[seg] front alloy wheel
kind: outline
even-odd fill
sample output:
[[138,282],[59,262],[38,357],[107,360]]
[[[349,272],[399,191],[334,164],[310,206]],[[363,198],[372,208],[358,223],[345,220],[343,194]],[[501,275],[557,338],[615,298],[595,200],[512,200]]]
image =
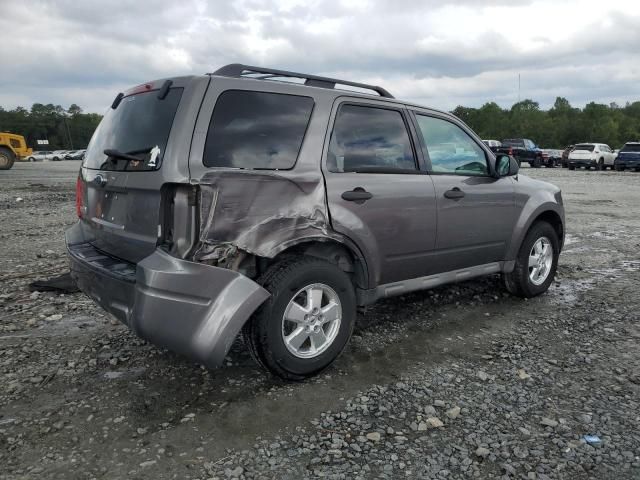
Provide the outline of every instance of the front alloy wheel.
[[560,249],[560,240],[556,231],[552,225],[544,221],[538,221],[530,228],[521,244],[515,263],[513,271],[503,275],[505,286],[510,293],[525,298],[530,298],[544,293],[549,287],[555,275]]
[[531,250],[529,256],[529,278],[532,283],[537,286],[543,284],[549,275],[553,261],[553,248],[549,239],[545,237],[541,237],[536,241]]

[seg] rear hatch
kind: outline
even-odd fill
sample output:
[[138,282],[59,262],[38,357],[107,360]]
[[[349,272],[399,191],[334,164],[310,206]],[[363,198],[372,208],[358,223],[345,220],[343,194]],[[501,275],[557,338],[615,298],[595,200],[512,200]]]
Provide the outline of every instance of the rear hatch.
[[144,84],[118,95],[96,130],[87,149],[78,181],[78,214],[89,239],[95,248],[115,257],[136,263],[153,252],[161,234],[160,225],[163,186],[169,183],[185,183],[189,181],[188,154],[197,111],[209,81],[209,77],[181,77]]
[[591,160],[593,157],[593,152],[596,146],[592,145],[586,145],[576,145],[576,146],[569,156],[569,160]]
[[627,144],[619,151],[617,159],[624,161],[631,161],[636,162],[640,161],[640,143],[633,143],[631,144]]

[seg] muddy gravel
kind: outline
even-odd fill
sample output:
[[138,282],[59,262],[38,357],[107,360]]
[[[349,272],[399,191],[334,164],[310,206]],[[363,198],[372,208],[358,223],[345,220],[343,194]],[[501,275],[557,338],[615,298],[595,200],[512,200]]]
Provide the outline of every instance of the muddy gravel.
[[359,315],[355,334],[345,354],[322,376],[301,384],[285,384],[265,374],[253,364],[240,340],[234,345],[224,367],[213,372],[142,341],[80,294],[31,293],[27,284],[66,270],[63,231],[74,222],[74,186],[78,162],[19,164],[0,174],[0,433],[0,479],[97,479],[106,478],[163,479],[258,478],[262,479],[351,478],[589,478],[640,479],[640,173],[523,169],[525,174],[550,181],[563,188],[568,234],[555,283],[544,296],[526,301],[506,295],[497,276],[382,301]]

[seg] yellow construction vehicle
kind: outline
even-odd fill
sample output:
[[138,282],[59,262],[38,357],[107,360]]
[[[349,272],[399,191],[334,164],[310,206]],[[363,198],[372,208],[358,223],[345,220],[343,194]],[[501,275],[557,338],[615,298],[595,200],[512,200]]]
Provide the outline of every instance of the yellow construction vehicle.
[[24,137],[20,135],[9,133],[0,132],[0,170],[7,170],[11,168],[16,160],[22,159],[32,155],[33,151],[27,145]]

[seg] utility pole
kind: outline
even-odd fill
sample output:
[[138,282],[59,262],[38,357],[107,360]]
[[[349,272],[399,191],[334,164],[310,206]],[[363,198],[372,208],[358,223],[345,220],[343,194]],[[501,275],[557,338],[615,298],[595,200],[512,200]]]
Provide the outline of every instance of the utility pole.
[[66,130],[70,147],[71,151],[72,150],[74,149],[73,144],[71,139],[70,130],[67,122],[66,115],[62,114],[63,121],[66,128]]
[[521,76],[519,72],[518,77],[518,103],[520,103],[521,99]]

